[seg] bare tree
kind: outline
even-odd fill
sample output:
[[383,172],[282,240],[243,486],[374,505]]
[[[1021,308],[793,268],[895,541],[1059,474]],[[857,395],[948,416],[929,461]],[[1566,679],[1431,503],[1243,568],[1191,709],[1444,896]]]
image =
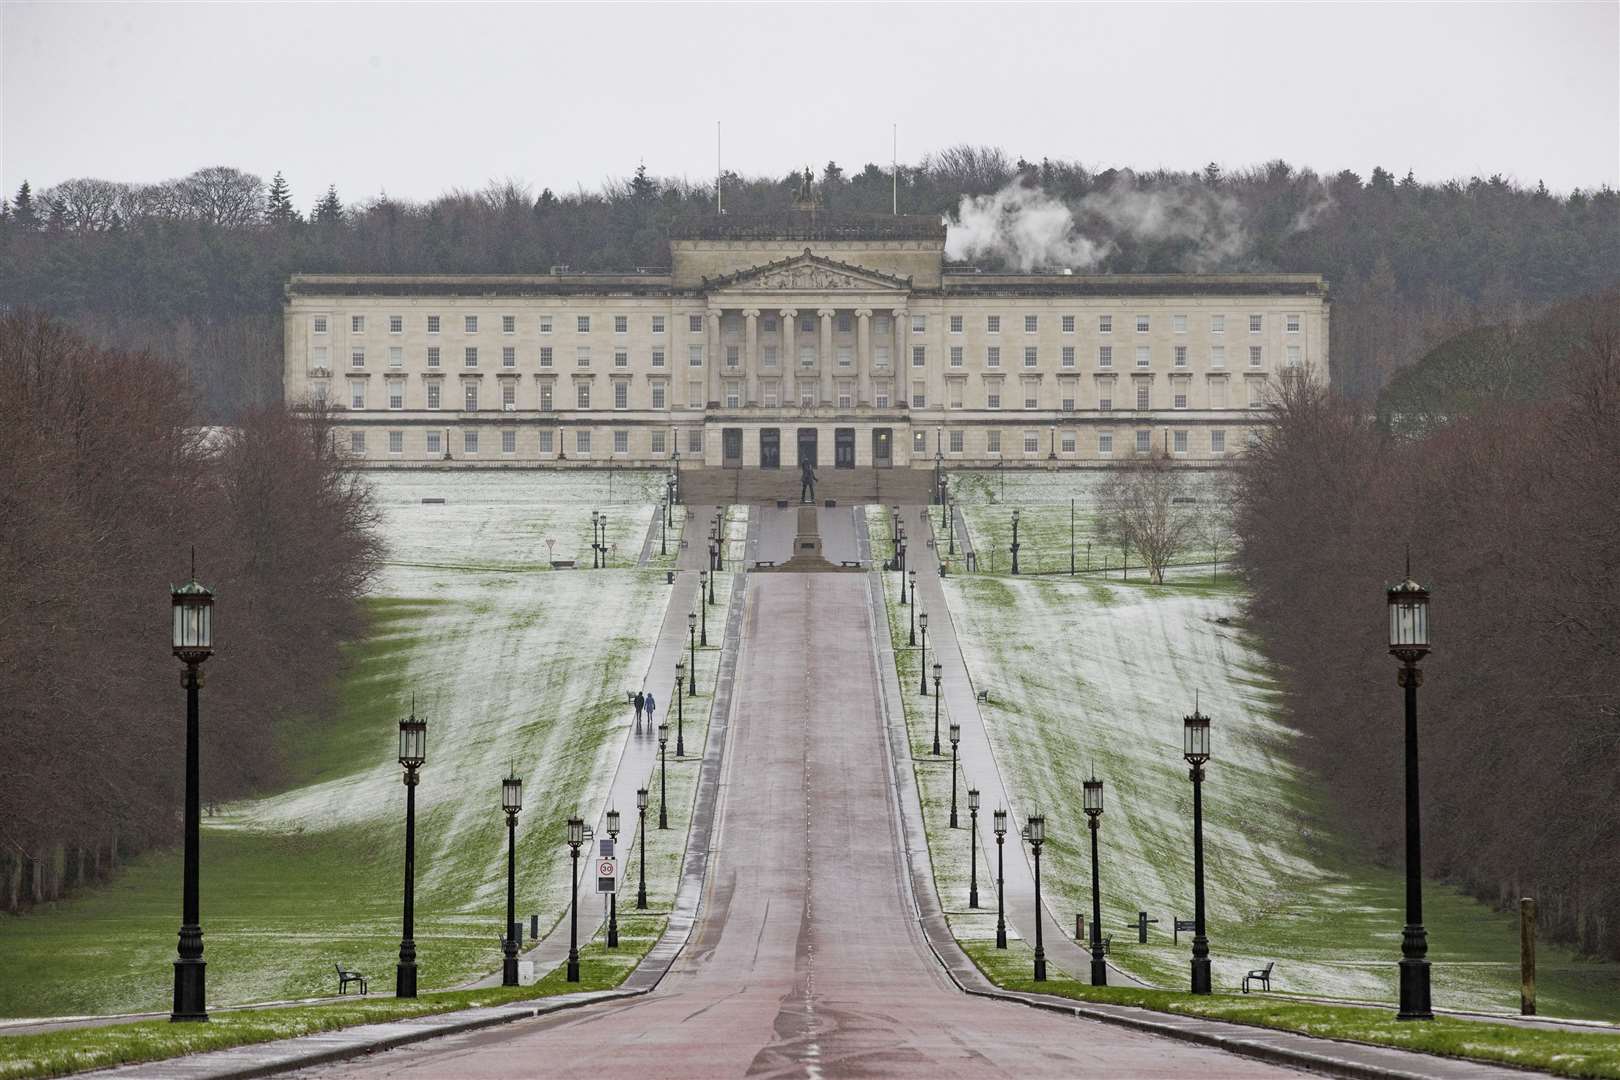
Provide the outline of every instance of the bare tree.
[[264,199],[265,184],[260,177],[229,166],[213,166],[198,170],[177,183],[178,190],[188,215],[209,224],[231,227],[240,227],[259,223]]
[[1165,567],[1188,546],[1199,523],[1185,473],[1160,452],[1114,468],[1098,492],[1099,516],[1105,535],[1120,545],[1122,551],[1136,550],[1155,584],[1163,584]]

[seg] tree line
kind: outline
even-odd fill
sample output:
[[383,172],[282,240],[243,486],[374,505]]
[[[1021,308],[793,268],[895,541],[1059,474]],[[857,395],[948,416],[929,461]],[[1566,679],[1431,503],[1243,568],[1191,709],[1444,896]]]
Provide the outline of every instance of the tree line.
[[[714,213],[717,183],[655,177],[644,166],[625,179],[561,194],[510,179],[417,202],[381,195],[350,203],[330,187],[303,210],[285,181],[219,165],[162,184],[132,184],[74,177],[36,192],[26,183],[0,206],[0,296],[66,316],[102,345],[159,350],[189,367],[208,416],[221,421],[280,397],[282,287],[292,272],[544,273],[557,264],[588,270],[667,265],[669,232]],[[1071,160],[1014,158],[999,149],[959,145],[892,170],[873,164],[849,173],[833,161],[820,168],[817,196],[829,209],[884,214],[897,196],[902,213],[953,214],[965,196],[985,196],[1014,184],[1033,186],[1076,208],[1077,227],[1109,245],[1102,272],[1172,272],[1192,268],[1239,271],[1323,272],[1332,284],[1332,381],[1346,395],[1369,402],[1391,374],[1458,330],[1479,322],[1522,318],[1553,301],[1596,291],[1620,281],[1620,197],[1608,187],[1559,195],[1496,175],[1433,183],[1376,167],[1365,177],[1348,169],[1326,176],[1279,161],[1227,172],[1214,165],[1192,170],[1092,169]],[[790,207],[804,179],[797,172],[784,177],[724,175],[717,181],[728,213],[772,212]],[[1218,216],[1225,241],[1213,256],[1194,228],[1156,230],[1138,209],[1161,197],[1177,208]]]
[[62,323],[35,312],[0,316],[0,392],[9,404],[7,451],[0,458],[0,749],[8,774],[0,789],[0,910],[17,910],[104,875],[134,851],[180,842],[184,754],[184,699],[172,650],[168,589],[188,579],[194,549],[198,579],[216,591],[214,658],[204,665],[202,745],[205,802],[226,799],[275,782],[282,764],[278,738],[287,719],[320,717],[329,708],[341,641],[361,631],[359,599],[381,556],[369,492],[345,467],[321,430],[273,405],[242,409],[228,432],[202,428],[184,370],[157,355],[98,347]]
[[1402,704],[1387,646],[1383,588],[1402,576],[1409,547],[1412,574],[1432,590],[1432,641],[1419,702],[1425,870],[1504,906],[1536,895],[1544,927],[1588,953],[1620,959],[1620,708],[1620,309],[1620,290],[1562,307],[1557,332],[1543,326],[1538,336],[1562,349],[1540,361],[1547,376],[1536,395],[1477,395],[1414,427],[1383,424],[1359,404],[1317,383],[1296,380],[1280,388],[1272,425],[1238,474],[1239,562],[1253,589],[1248,624],[1277,668],[1289,721],[1305,734],[1299,752],[1325,784],[1337,822],[1397,866],[1403,849]]

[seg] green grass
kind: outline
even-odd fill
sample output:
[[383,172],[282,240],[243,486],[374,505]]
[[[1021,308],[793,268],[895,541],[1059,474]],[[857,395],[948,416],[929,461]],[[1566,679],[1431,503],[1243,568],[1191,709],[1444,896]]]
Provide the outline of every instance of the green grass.
[[621,915],[619,949],[608,950],[600,937],[580,949],[580,982],[567,983],[563,967],[550,971],[533,986],[424,994],[413,1001],[384,997],[352,998],[324,1005],[214,1012],[208,1024],[176,1024],[158,1020],[0,1037],[0,1080],[57,1076],[88,1069],[143,1062],[330,1031],[360,1025],[512,1003],[572,993],[611,989],[620,985],[660,937],[667,921],[663,915]]
[[1309,1035],[1542,1070],[1568,1077],[1620,1078],[1620,1033],[1539,1029],[1441,1016],[1430,1022],[1399,1022],[1389,1010],[1292,1002],[1265,995],[1216,994],[1207,996],[1125,987],[1091,987],[1054,970],[1039,984],[1033,980],[1033,952],[1025,942],[1013,940],[1005,951],[984,940],[961,941],[964,951],[991,981],[1011,991],[1047,994],[1088,1002],[1139,1007],[1160,1012],[1199,1017]]

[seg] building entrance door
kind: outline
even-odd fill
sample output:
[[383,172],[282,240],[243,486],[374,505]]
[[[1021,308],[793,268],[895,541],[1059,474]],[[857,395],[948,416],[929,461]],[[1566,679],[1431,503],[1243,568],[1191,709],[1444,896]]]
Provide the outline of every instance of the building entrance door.
[[846,469],[853,469],[855,465],[855,430],[851,428],[836,428],[835,433],[835,468]]
[[760,467],[768,469],[776,469],[780,467],[780,431],[774,427],[760,430]]
[[875,467],[887,468],[892,466],[892,429],[886,428],[876,428],[873,432],[873,462]]
[[734,468],[740,467],[742,463],[742,450],[743,434],[741,428],[724,428],[723,433],[723,467]]
[[798,464],[801,468],[807,463],[814,467],[817,463],[817,428],[801,428],[797,430]]

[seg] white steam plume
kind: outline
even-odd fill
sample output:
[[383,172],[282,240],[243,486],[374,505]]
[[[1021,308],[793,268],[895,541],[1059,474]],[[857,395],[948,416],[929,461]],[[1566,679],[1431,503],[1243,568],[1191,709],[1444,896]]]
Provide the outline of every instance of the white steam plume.
[[1071,209],[1036,186],[1027,187],[1015,181],[990,196],[962,196],[956,220],[947,220],[946,257],[958,261],[984,257],[995,259],[1025,272],[1044,267],[1092,268],[1114,249],[1111,243],[1097,243],[1079,234]]

